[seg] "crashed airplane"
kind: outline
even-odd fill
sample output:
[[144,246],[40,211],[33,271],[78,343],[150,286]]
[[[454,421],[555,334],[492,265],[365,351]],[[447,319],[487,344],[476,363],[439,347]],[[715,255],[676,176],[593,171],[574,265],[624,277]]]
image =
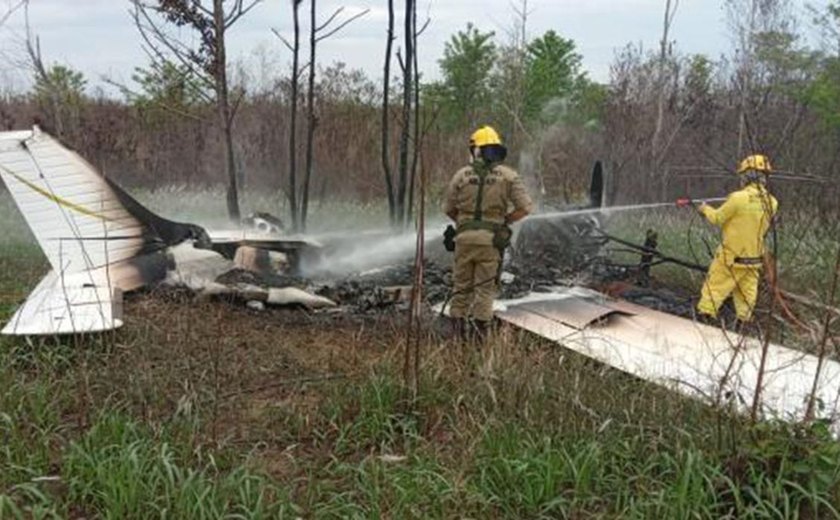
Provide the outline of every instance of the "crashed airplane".
[[267,290],[249,286],[226,286],[215,282],[216,277],[242,262],[255,263],[255,258],[267,258],[274,254],[284,255],[293,265],[302,255],[317,254],[319,244],[301,237],[281,236],[266,218],[257,218],[253,229],[218,231],[206,230],[198,225],[169,221],[149,211],[112,181],[102,176],[81,157],[36,127],[30,131],[0,132],[0,175],[52,268],[1,331],[7,335],[46,335],[97,332],[119,328],[122,324],[122,294],[166,279],[213,294],[245,292],[249,298],[271,304],[299,304],[315,307],[331,305],[329,301],[293,287]]
[[[267,289],[250,285],[218,283],[218,276],[239,264],[253,265],[257,257],[264,259],[280,254],[293,264],[305,255],[318,255],[321,245],[303,237],[283,236],[268,218],[256,217],[247,230],[216,232],[191,224],[173,222],[154,214],[56,140],[36,128],[30,131],[0,133],[0,175],[44,252],[52,268],[4,327],[3,335],[47,335],[104,331],[122,326],[122,293],[165,280],[211,294],[230,294],[270,304],[300,304],[312,307],[331,306],[334,302],[293,287]],[[811,407],[814,417],[835,421],[840,393],[840,364],[775,344],[768,345],[687,319],[608,297],[583,287],[544,287],[522,298],[497,302],[496,315],[500,320],[553,341],[569,349],[631,375],[708,402],[746,411],[751,408],[757,391],[761,393],[759,410],[767,417],[801,421]],[[601,207],[604,181],[599,166],[593,173],[589,206]]]

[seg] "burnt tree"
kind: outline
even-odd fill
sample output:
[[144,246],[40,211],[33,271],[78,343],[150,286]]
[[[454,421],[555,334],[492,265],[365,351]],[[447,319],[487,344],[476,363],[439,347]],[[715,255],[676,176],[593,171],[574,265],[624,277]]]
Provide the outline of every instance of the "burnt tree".
[[397,223],[401,228],[407,225],[408,215],[406,198],[409,181],[410,160],[409,156],[411,144],[412,128],[411,122],[412,118],[414,71],[415,18],[416,5],[415,0],[406,0],[404,18],[404,55],[400,61],[402,72],[402,112],[399,145],[397,190],[396,197]]
[[323,24],[318,25],[317,18],[316,0],[310,0],[310,18],[308,79],[306,105],[307,117],[307,129],[304,176],[300,199],[300,214],[298,220],[300,230],[305,231],[309,207],[310,189],[314,159],[314,138],[318,122],[315,111],[316,60],[318,43],[332,36],[355,20],[367,14],[368,8],[341,22],[333,29],[329,28],[338,18],[345,8],[340,6]]
[[390,129],[389,125],[390,121],[389,107],[390,101],[391,63],[392,59],[395,25],[394,0],[388,0],[388,26],[383,73],[383,96],[381,116],[381,159],[389,207],[389,218],[393,227],[397,222],[397,211],[389,148]]

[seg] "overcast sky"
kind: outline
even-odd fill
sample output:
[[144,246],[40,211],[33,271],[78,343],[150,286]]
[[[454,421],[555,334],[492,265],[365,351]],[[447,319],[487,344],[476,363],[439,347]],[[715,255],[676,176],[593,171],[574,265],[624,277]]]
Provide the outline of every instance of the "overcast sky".
[[[130,2],[126,0],[31,0],[30,21],[41,42],[42,54],[48,62],[65,63],[83,71],[92,85],[100,84],[103,76],[122,82],[128,80],[134,67],[146,63],[137,32],[128,13]],[[589,77],[606,82],[615,52],[629,43],[642,44],[647,48],[656,47],[661,27],[663,0],[530,0],[531,15],[528,28],[531,37],[552,29],[576,41]],[[448,37],[471,22],[483,30],[492,30],[504,38],[504,29],[513,20],[509,0],[418,0],[421,20],[427,13],[432,22],[420,41],[421,70],[428,77],[438,77],[438,60]],[[326,63],[339,60],[368,72],[371,77],[379,78],[384,49],[386,0],[319,0],[321,13],[328,13],[340,6],[346,6],[345,12],[352,13],[370,7],[368,15],[321,45],[320,63]],[[230,59],[257,64],[257,48],[272,66],[288,66],[291,54],[270,31],[274,27],[287,36],[291,33],[291,0],[264,0],[229,35]],[[727,51],[730,41],[727,35],[723,0],[681,0],[672,35],[680,50],[716,57]],[[5,55],[0,72],[19,85],[25,83],[24,74],[10,64],[9,53],[15,54],[15,41],[23,36],[23,16],[15,16],[0,31],[0,47]],[[805,18],[804,0],[795,0],[801,15]],[[18,0],[0,0],[0,12],[5,12],[5,6]],[[810,4],[825,5],[828,0],[810,0]]]

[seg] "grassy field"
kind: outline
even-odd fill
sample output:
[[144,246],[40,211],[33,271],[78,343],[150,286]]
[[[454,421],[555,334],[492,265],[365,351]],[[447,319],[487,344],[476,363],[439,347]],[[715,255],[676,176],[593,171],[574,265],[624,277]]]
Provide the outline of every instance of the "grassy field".
[[[430,336],[423,341],[423,375],[418,401],[408,400],[401,384],[402,317],[384,313],[374,317],[312,316],[286,311],[255,313],[225,302],[197,302],[177,291],[131,295],[126,302],[127,325],[119,332],[92,338],[32,342],[0,338],[0,518],[836,518],[840,507],[840,447],[829,439],[824,426],[749,425],[742,419],[678,397],[522,333],[505,329],[482,353]],[[0,241],[0,320],[4,320],[46,269],[46,263],[7,200],[0,198],[5,233]],[[661,229],[662,251],[681,250],[686,228],[663,213],[610,222],[611,228],[633,238],[648,225]]]

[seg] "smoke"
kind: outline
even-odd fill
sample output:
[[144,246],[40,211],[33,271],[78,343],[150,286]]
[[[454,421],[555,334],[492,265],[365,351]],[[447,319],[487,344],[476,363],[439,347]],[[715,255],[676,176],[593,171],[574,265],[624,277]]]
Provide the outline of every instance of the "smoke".
[[[413,232],[396,233],[389,230],[376,229],[367,231],[324,234],[313,237],[324,245],[324,255],[301,266],[303,276],[313,278],[324,278],[339,277],[409,261],[414,255],[417,238],[417,234]],[[441,241],[445,224],[438,220],[426,224],[425,242]]]

